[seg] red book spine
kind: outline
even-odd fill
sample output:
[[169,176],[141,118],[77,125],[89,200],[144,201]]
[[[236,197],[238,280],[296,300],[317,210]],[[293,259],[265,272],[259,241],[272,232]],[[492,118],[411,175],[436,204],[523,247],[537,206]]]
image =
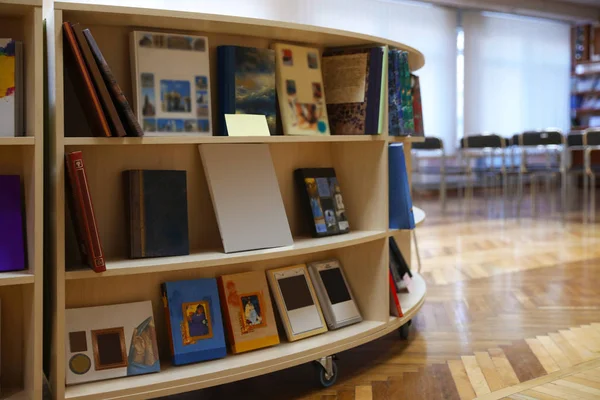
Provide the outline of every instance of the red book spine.
[[98,231],[83,160],[82,152],[76,151],[66,155],[67,159],[66,161],[71,190],[73,214],[80,242],[80,247],[89,266],[96,272],[102,272],[106,271],[105,260],[101,243]]
[[389,286],[391,303],[390,305],[392,314],[397,317],[403,317],[403,314],[396,290],[396,286],[392,275],[390,271],[388,271],[389,281]]

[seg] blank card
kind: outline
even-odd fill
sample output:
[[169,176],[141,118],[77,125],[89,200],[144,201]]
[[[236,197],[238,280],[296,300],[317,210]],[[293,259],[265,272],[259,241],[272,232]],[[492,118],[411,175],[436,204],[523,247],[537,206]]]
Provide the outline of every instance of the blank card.
[[292,245],[293,241],[279,188],[268,145],[264,144],[201,144],[199,149],[204,169],[219,227],[224,249],[226,253]]

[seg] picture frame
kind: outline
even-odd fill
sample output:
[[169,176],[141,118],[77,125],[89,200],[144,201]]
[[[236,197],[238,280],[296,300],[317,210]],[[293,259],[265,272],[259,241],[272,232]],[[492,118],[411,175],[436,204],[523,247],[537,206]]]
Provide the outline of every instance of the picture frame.
[[[182,311],[184,318],[181,323],[182,340],[184,345],[188,345],[195,344],[198,340],[209,339],[213,337],[213,322],[211,316],[209,301],[204,300],[195,301],[182,303]],[[195,311],[196,314],[191,315],[189,311]],[[205,331],[207,332],[203,334],[193,334],[196,333],[202,333]]]
[[[95,365],[95,369],[99,371],[103,370],[127,367],[128,361],[125,339],[125,334],[123,326],[114,328],[91,330],[92,345]],[[120,345],[120,349],[121,361],[108,361],[104,359],[102,354],[108,350],[110,346],[115,346],[114,334],[118,335],[118,345]]]

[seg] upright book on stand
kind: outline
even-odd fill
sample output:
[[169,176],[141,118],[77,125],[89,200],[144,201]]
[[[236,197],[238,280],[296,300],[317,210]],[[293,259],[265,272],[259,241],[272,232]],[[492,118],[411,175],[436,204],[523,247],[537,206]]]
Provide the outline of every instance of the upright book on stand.
[[0,175],[0,272],[21,270],[25,269],[26,265],[24,223],[24,216],[23,212],[21,183],[20,176],[16,175]]
[[404,147],[402,143],[391,143],[388,148],[389,155],[388,159],[389,171],[389,229],[414,229],[415,225],[413,209],[409,183],[405,160]]
[[20,136],[24,134],[23,117],[23,112],[25,88],[23,84],[23,46],[22,42],[11,39],[0,39],[0,137]]
[[423,119],[421,98],[420,81],[419,76],[411,74],[412,90],[413,107],[414,121],[414,136],[424,136],[424,126]]

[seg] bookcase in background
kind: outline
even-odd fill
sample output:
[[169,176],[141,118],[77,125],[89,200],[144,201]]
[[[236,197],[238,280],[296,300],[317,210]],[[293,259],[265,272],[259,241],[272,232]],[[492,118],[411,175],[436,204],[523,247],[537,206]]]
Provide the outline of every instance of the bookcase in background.
[[[424,65],[422,53],[402,44],[371,36],[319,27],[256,19],[202,14],[197,10],[179,11],[123,7],[118,4],[61,1],[46,13],[48,33],[50,127],[51,147],[49,165],[52,171],[53,256],[52,261],[54,298],[51,383],[58,399],[148,398],[183,392],[243,379],[312,361],[368,342],[397,329],[411,319],[423,303],[426,290],[421,278],[415,272],[418,290],[401,298],[404,318],[390,317],[388,289],[389,235],[395,235],[405,257],[410,260],[410,231],[388,230],[388,142],[404,142],[408,160],[412,138],[388,137],[386,122],[382,135],[227,137],[186,136],[123,138],[77,137],[65,127],[74,125],[76,116],[65,108],[68,100],[63,72],[63,21],[77,22],[90,30],[127,97],[132,99],[129,36],[133,30],[172,32],[207,37],[210,48],[212,122],[218,124],[217,46],[227,45],[266,48],[276,42],[291,42],[318,49],[354,45],[384,45],[408,51],[409,62],[415,70]],[[294,342],[283,341],[279,345],[215,360],[182,366],[169,365],[168,333],[159,288],[162,282],[215,277],[249,271],[261,271],[334,258],[339,259],[363,319],[360,323]],[[232,143],[263,143],[268,145],[293,240],[292,246],[224,254],[198,144],[218,144],[225,147]],[[152,300],[159,348],[163,362],[160,373],[88,383],[65,387],[65,309]],[[121,172],[128,169],[174,169],[187,171],[188,208],[190,255],[129,260]],[[106,272],[98,274],[88,269],[71,270],[66,261],[77,249],[65,241],[65,210],[64,153],[83,150],[100,235],[107,261]],[[350,233],[313,239],[303,216],[293,171],[300,168],[324,168],[333,167],[340,185],[350,227]]]
[[24,58],[23,78],[24,86],[24,137],[0,137],[0,175],[19,175],[23,194],[26,238],[25,247],[27,268],[22,271],[0,273],[0,367],[2,372],[0,376],[0,398],[41,398],[42,376],[42,296],[43,274],[43,119],[44,96],[43,87],[43,21],[41,0],[0,0],[0,38],[11,38],[23,42]]

